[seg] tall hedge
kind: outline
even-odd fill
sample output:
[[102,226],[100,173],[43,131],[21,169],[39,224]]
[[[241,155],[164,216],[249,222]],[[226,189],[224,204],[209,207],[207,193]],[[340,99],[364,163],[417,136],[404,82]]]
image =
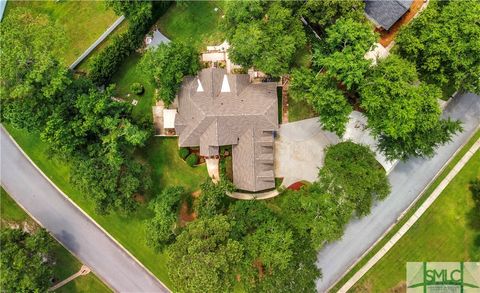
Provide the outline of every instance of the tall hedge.
[[94,58],[89,70],[89,77],[98,85],[103,85],[108,84],[114,74],[125,59],[138,48],[141,47],[145,34],[148,32],[159,16],[166,12],[171,3],[170,1],[166,2],[161,1],[159,2],[140,2],[133,6],[126,16],[129,23],[127,31],[115,37],[110,45],[103,50]]

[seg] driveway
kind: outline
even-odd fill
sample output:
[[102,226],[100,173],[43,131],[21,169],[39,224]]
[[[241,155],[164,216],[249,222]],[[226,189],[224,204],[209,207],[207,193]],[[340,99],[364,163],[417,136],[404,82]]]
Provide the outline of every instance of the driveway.
[[455,98],[445,109],[444,116],[462,120],[464,131],[454,137],[451,142],[439,148],[436,155],[430,159],[423,159],[417,158],[398,163],[388,176],[392,187],[392,192],[385,200],[376,204],[373,208],[371,214],[365,217],[351,221],[346,228],[343,238],[326,246],[319,252],[317,264],[322,270],[323,278],[317,281],[317,290],[324,293],[335,281],[339,279],[354,262],[391,226],[411,203],[422,191],[435,176],[442,167],[468,139],[480,125],[480,96],[472,94],[464,94]]
[[169,292],[162,284],[120,247],[86,216],[59,192],[54,186],[49,183],[14,144],[2,125],[0,129],[1,157],[1,184],[12,197],[20,204],[67,248],[114,290],[118,292]]
[[284,178],[282,185],[286,187],[298,181],[305,180],[312,182],[317,179],[318,169],[323,166],[324,156],[324,148],[329,145],[338,143],[339,139],[335,134],[322,130],[317,117],[296,122],[281,124],[275,140],[275,176]]

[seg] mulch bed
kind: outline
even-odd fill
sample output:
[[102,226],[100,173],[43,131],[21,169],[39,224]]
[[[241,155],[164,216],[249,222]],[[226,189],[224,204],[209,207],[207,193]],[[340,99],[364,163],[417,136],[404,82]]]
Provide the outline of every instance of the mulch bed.
[[287,187],[287,189],[292,190],[298,191],[299,190],[304,186],[307,185],[303,182],[299,181],[300,182],[296,182]]

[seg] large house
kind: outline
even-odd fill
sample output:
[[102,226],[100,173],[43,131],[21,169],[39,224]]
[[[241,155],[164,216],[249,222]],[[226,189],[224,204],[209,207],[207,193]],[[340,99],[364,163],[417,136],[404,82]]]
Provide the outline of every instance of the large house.
[[409,10],[414,0],[365,0],[365,13],[370,20],[378,27],[388,30]]
[[251,83],[249,74],[228,74],[225,69],[217,68],[204,69],[195,77],[185,77],[178,94],[177,109],[175,120],[175,130],[179,137],[179,146],[184,147],[199,147],[201,156],[208,157],[219,156],[219,146],[232,146],[233,182],[238,189],[253,192],[275,188],[274,163],[274,135],[278,128],[278,114],[276,89],[277,84],[273,82],[257,83]]

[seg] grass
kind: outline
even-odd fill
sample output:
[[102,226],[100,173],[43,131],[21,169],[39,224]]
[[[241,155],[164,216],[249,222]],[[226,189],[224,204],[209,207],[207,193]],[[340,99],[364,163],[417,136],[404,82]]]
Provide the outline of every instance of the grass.
[[[65,279],[79,270],[82,264],[67,250],[61,245],[58,242],[54,241],[53,252],[56,262],[54,268],[54,277],[57,282]],[[1,213],[1,219],[10,223],[14,222],[20,224],[26,221],[30,223],[34,223],[33,219],[30,218],[25,211],[21,209],[11,197],[7,193],[2,187],[0,191]],[[92,273],[84,276],[81,276],[55,291],[56,292],[111,292],[111,290],[104,284]]]
[[[191,2],[177,2],[161,17],[157,23],[158,29],[171,40],[186,42],[200,49],[205,49],[204,47],[208,45],[217,45],[223,42],[225,37],[220,27],[221,17],[224,12],[224,2],[220,1],[193,1]],[[217,12],[214,8],[218,8]]]
[[[112,213],[108,215],[99,215],[94,212],[94,203],[70,183],[68,178],[72,167],[67,163],[48,156],[48,145],[41,141],[38,134],[12,128],[8,125],[4,125],[20,146],[45,174],[66,194],[128,250],[167,286],[171,286],[166,269],[166,258],[164,253],[158,253],[146,245],[145,221],[154,215],[146,204],[141,204],[135,213],[128,215],[117,213]],[[191,168],[178,156],[176,139],[166,139],[153,137],[143,149],[139,150],[138,156],[148,162],[152,167],[153,194],[157,194],[165,187],[171,185],[183,185],[189,190],[195,190],[207,177],[206,166]]]
[[360,291],[366,288],[373,292],[385,292],[404,283],[406,274],[406,262],[438,261],[446,262],[469,261],[480,261],[480,221],[479,212],[476,208],[469,190],[469,181],[480,177],[480,150],[476,153],[444,190],[439,197],[425,213],[386,255],[367,273],[353,289],[353,291]]
[[428,197],[433,191],[448,174],[470,148],[480,137],[480,131],[477,131],[472,137],[458,152],[454,157],[446,166],[439,175],[421,196],[417,202],[412,207],[382,239],[342,278],[331,290],[333,292],[337,291],[346,282],[362,267],[367,263],[369,259],[379,251],[392,237],[414,213]]
[[312,118],[317,116],[313,109],[307,102],[303,101],[297,101],[291,98],[288,101],[288,118],[289,122],[293,122],[305,119]]
[[118,18],[113,11],[106,8],[102,1],[8,1],[4,17],[8,17],[8,13],[12,10],[18,7],[25,7],[35,12],[47,15],[53,21],[62,27],[66,34],[65,53],[63,59],[68,66],[75,60]]
[[[139,64],[140,64],[141,55],[138,53],[132,53],[124,62],[112,79],[112,83],[116,83],[115,95],[130,102],[135,99],[139,102],[133,109],[132,116],[137,122],[148,121],[150,124],[153,119],[152,114],[152,107],[155,103],[155,99],[154,95],[155,89],[154,85],[150,82],[150,78],[145,73],[141,71]],[[140,96],[131,94],[130,87],[136,81],[144,86],[145,92]]]

